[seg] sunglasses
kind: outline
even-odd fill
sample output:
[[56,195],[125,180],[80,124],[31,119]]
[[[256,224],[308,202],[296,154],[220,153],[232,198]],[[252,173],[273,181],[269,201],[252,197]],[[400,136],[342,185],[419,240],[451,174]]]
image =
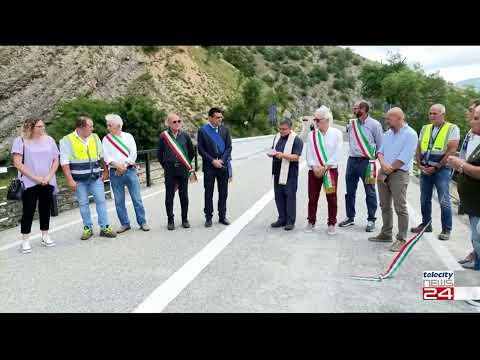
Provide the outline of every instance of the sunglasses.
[[172,121],[173,124],[181,123],[181,120],[176,120],[178,121]]

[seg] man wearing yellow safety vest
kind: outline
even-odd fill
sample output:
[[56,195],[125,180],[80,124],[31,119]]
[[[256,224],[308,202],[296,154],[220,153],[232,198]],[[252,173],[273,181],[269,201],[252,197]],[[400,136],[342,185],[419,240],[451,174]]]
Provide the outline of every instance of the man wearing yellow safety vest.
[[94,126],[92,119],[86,116],[79,116],[76,122],[76,129],[71,133],[63,137],[60,142],[60,163],[68,183],[69,188],[76,193],[84,226],[84,228],[81,239],[86,240],[93,236],[93,226],[89,204],[89,192],[93,195],[96,206],[98,218],[98,223],[101,229],[100,236],[109,237],[116,237],[116,233],[108,223],[104,186],[104,180],[108,177],[108,173],[102,159],[102,144],[97,134],[93,133]]
[[[420,179],[421,201],[422,223],[416,227],[411,229],[412,232],[419,232],[431,221],[433,188],[436,188],[441,210],[441,217],[442,231],[438,237],[441,240],[449,240],[452,227],[452,215],[449,190],[451,175],[451,168],[446,166],[448,157],[456,153],[460,138],[460,129],[454,124],[450,123],[445,120],[445,106],[441,104],[435,104],[430,108],[429,115],[432,124],[425,125],[421,130],[419,137],[419,142],[416,153],[416,161],[421,172]],[[432,224],[427,227],[426,232],[432,232]]]

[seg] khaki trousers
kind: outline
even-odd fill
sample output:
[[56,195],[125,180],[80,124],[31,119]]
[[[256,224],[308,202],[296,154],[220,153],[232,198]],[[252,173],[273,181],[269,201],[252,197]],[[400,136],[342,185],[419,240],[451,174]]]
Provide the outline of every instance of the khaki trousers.
[[392,237],[393,223],[392,198],[395,210],[398,217],[398,233],[396,238],[402,240],[406,240],[407,236],[409,218],[406,199],[408,183],[409,183],[409,174],[410,173],[398,170],[388,176],[384,183],[378,183],[378,188],[380,205],[382,212],[383,225],[380,233],[387,237]]

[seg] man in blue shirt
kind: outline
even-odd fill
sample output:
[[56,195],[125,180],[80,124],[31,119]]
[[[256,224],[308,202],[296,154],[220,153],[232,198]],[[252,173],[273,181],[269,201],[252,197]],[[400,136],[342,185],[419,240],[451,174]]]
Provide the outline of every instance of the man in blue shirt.
[[393,213],[391,204],[393,199],[395,211],[398,217],[398,232],[396,237],[396,241],[389,249],[397,253],[406,241],[409,217],[408,213],[406,197],[410,174],[413,166],[413,161],[418,141],[417,133],[405,122],[405,115],[400,108],[394,107],[387,112],[386,118],[390,128],[384,135],[383,141],[378,153],[378,157],[381,167],[378,177],[378,188],[383,224],[381,231],[377,236],[369,238],[370,241],[379,242],[392,242],[393,218]]

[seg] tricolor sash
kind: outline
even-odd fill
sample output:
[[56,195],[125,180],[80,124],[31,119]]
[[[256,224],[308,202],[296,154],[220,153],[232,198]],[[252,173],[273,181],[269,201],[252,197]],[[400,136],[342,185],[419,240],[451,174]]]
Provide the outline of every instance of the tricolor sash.
[[128,147],[127,147],[119,137],[113,134],[110,133],[106,135],[106,138],[114,147],[116,149],[123,155],[127,158],[129,157],[130,151]]
[[[328,160],[328,155],[326,149],[325,143],[322,135],[321,134],[320,130],[316,130],[312,132],[313,142],[315,153],[319,162],[322,167],[325,167]],[[325,190],[327,194],[336,192],[336,187],[334,179],[333,170],[329,168],[325,173],[323,177],[323,183]]]
[[364,132],[361,126],[360,119],[351,119],[351,126],[355,138],[364,156],[369,159],[369,163],[364,174],[365,184],[376,184],[376,175],[377,171],[376,166],[376,156],[375,149],[372,148],[368,142]]
[[189,161],[186,153],[182,146],[177,142],[173,135],[171,135],[170,130],[166,130],[162,132],[162,135],[170,149],[173,151],[178,160],[182,163],[189,173],[189,176],[192,169],[191,160],[190,159]]

